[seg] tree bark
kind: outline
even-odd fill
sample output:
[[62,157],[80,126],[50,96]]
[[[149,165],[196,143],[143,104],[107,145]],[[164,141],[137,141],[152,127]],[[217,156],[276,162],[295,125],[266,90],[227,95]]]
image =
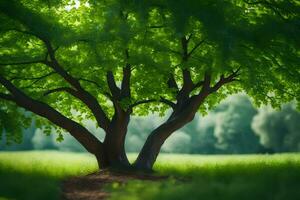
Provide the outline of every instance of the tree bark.
[[106,161],[109,167],[114,168],[126,168],[130,167],[130,164],[127,157],[125,150],[125,138],[127,133],[127,129],[129,122],[130,118],[130,114],[123,111],[119,112],[121,113],[115,113],[111,122],[109,126],[109,130],[106,134],[106,135],[105,139],[103,143],[105,156],[106,156]]
[[181,128],[191,121],[192,121],[195,115],[195,113],[191,113],[187,116],[182,116],[177,117],[180,119],[171,119],[166,122],[154,130],[148,137],[137,159],[134,164],[134,166],[138,169],[147,171],[151,171],[154,164],[156,160],[162,146],[168,137],[177,130]]
[[148,137],[140,153],[139,154],[137,159],[134,164],[134,167],[140,170],[148,171],[152,171],[153,166],[156,160],[162,146],[168,137],[177,130],[181,128],[193,120],[197,111],[199,107],[203,102],[208,94],[209,93],[203,92],[198,96],[191,97],[187,103],[175,109],[167,121],[154,130]]

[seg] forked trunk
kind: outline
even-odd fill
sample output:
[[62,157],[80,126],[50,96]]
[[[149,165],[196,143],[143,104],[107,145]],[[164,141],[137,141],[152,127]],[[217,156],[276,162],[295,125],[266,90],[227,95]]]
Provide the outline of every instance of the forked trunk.
[[95,154],[97,161],[99,169],[106,169],[110,168],[121,169],[126,169],[130,167],[130,164],[125,153],[125,152],[116,157],[115,154],[113,154],[108,151],[105,151],[97,154]]
[[103,148],[101,152],[100,151],[98,156],[97,154],[96,156],[98,163],[100,169],[109,168],[126,168],[130,167],[130,164],[125,151],[125,139],[127,131],[127,127],[129,122],[129,116],[123,116],[121,117],[123,118],[114,118],[111,123],[110,126],[109,130],[106,134],[105,140],[104,140],[103,144]]

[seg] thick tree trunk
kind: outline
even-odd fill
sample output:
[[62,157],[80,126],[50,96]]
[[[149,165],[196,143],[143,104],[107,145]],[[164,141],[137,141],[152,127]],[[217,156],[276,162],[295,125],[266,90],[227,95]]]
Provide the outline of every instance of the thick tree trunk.
[[140,170],[151,171],[159,153],[162,146],[168,137],[177,130],[181,128],[193,120],[196,113],[199,107],[208,94],[203,92],[200,96],[190,98],[185,104],[181,104],[181,106],[177,105],[178,107],[173,112],[167,121],[163,124],[154,130],[148,137],[137,159],[134,164],[134,167]]
[[97,154],[96,155],[97,160],[100,167],[100,169],[107,168],[129,168],[130,164],[125,151],[125,139],[127,131],[127,129],[129,121],[129,115],[125,113],[121,113],[123,114],[116,115],[114,116],[109,126],[109,130],[110,131],[106,132],[106,136],[103,143],[103,150]]
[[98,165],[99,169],[128,169],[130,166],[130,164],[125,151],[124,145],[125,141],[120,144],[114,141],[112,141],[104,143],[103,148],[99,152],[94,154],[97,160]]
[[166,122],[153,131],[148,137],[137,159],[134,164],[134,166],[138,169],[147,171],[151,171],[154,164],[156,160],[162,146],[168,137],[177,130],[181,128],[188,123],[193,120],[195,114],[196,113],[193,112],[189,113],[182,113],[181,115],[177,116],[171,116],[167,122]]
[[113,154],[107,150],[103,150],[103,151],[96,154],[95,153],[95,157],[96,157],[99,169],[107,169],[111,168],[122,169],[126,169],[130,167],[130,165],[126,155],[125,151],[122,153],[117,157],[115,157],[115,154]]
[[147,171],[151,171],[154,164],[162,146],[165,140],[156,136],[154,132],[152,132],[148,137],[137,159],[134,164],[134,167],[139,170]]
[[[100,169],[106,169],[110,168],[121,169],[126,169],[130,167],[130,164],[128,160],[127,156],[124,149],[121,148],[122,150],[118,152],[116,151],[111,151],[111,148],[104,147],[103,151],[99,152],[100,153],[95,154],[99,168]],[[120,149],[119,147],[118,149]]]

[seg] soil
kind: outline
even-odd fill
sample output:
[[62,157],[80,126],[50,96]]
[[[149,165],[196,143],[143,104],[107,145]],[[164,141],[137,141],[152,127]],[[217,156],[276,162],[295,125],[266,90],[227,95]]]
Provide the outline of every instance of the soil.
[[78,177],[74,177],[67,180],[63,181],[62,186],[62,199],[67,200],[103,200],[110,196],[108,192],[104,190],[104,186],[108,184],[117,182],[123,184],[130,180],[136,179],[137,180],[160,181],[169,177],[165,176],[157,176],[149,174],[124,173],[108,171],[102,171],[100,172],[91,174],[86,176]]

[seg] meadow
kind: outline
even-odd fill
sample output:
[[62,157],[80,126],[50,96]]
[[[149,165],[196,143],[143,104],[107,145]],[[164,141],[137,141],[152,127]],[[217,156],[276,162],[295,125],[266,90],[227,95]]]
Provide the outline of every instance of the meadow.
[[[133,200],[138,199],[149,200],[153,200],[157,199],[162,200],[180,200],[184,199],[193,200],[203,199],[208,200],[212,199],[223,200],[231,199],[255,200],[259,199],[270,200],[295,200],[300,199],[300,154],[251,155],[215,155],[211,156],[201,155],[191,155],[161,154],[155,166],[156,172],[160,175],[169,175],[168,179],[160,181],[150,181],[134,180],[124,184],[114,183],[106,186],[105,190],[111,194],[110,199],[115,200]],[[31,152],[0,152],[0,200],[22,199],[27,200],[44,199],[42,200],[59,199],[61,192],[61,181],[70,177],[79,176],[83,176],[97,171],[97,164],[93,156],[82,153],[64,153],[53,151],[33,151]],[[131,161],[136,155],[130,154]]]

